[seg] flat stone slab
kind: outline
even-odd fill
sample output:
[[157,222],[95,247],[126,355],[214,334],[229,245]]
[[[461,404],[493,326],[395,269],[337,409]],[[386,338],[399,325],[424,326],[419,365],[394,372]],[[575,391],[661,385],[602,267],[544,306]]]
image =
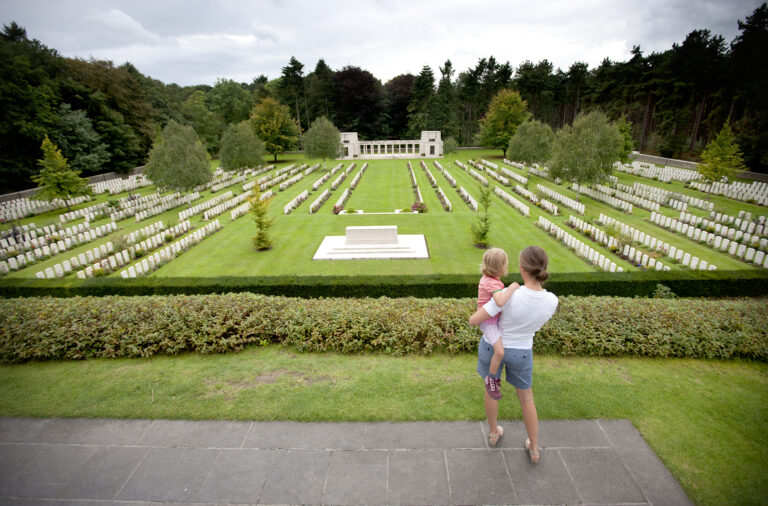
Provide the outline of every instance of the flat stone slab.
[[397,235],[397,243],[369,243],[347,244],[347,236],[326,236],[321,243],[312,260],[345,260],[378,259],[429,259],[429,254],[427,244],[424,235]]
[[506,434],[494,450],[487,446],[487,425],[481,422],[333,423],[54,419],[0,418],[0,505],[144,504],[152,501],[185,504],[575,504],[690,505],[691,501],[629,420],[545,420],[540,422],[540,446],[544,447],[539,465],[533,469],[524,450],[525,430],[521,421],[502,421]]
[[397,226],[347,226],[345,232],[347,245],[368,244],[398,244],[398,239]]

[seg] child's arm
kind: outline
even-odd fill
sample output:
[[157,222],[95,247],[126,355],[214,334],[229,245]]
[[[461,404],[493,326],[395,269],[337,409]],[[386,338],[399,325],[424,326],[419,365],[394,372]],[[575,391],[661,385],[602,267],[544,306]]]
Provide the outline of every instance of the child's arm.
[[519,283],[514,282],[509,285],[506,290],[501,290],[494,292],[492,296],[494,301],[497,306],[502,307],[508,302],[512,295],[515,290],[520,287]]

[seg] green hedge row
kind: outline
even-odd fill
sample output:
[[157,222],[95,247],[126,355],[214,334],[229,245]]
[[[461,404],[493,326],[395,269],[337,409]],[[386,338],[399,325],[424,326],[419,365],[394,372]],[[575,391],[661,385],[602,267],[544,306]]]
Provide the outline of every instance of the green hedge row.
[[[245,292],[303,298],[332,297],[378,297],[459,298],[476,296],[479,275],[444,274],[440,275],[401,276],[295,276],[261,277],[169,278],[152,277],[138,279],[100,278],[84,280],[68,279],[41,280],[9,278],[0,281],[0,297],[27,297],[44,296],[67,297],[75,296],[205,294]],[[751,297],[768,295],[768,269],[752,269],[739,271],[645,272],[609,273],[604,272],[551,274],[546,287],[558,295],[644,297],[652,295],[660,282],[681,297]],[[520,281],[519,277],[509,277],[505,282]]]
[[[376,299],[348,298],[302,299],[245,294],[128,297],[20,298],[0,300],[0,360],[7,363],[56,359],[82,359],[96,357],[134,357],[187,352],[216,353],[236,351],[253,344],[281,343],[305,351],[332,351],[344,353],[428,354],[438,350],[451,353],[475,351],[480,333],[467,322],[475,307],[474,299]],[[569,355],[690,357],[768,359],[768,306],[765,299],[655,299],[596,297],[561,297],[558,312],[535,338],[535,350]]]

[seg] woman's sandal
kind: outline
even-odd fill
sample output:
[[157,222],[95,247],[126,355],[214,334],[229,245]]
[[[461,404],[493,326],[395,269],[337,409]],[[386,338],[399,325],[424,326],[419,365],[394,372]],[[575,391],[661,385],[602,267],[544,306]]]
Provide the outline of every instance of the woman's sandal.
[[498,432],[496,433],[490,433],[489,438],[489,444],[491,447],[495,447],[498,442],[503,436],[504,431],[502,427],[497,425],[497,428]]
[[531,448],[531,444],[530,439],[527,438],[525,442],[525,449],[529,454],[531,463],[534,467],[537,465],[540,457],[540,453],[539,448],[533,449]]

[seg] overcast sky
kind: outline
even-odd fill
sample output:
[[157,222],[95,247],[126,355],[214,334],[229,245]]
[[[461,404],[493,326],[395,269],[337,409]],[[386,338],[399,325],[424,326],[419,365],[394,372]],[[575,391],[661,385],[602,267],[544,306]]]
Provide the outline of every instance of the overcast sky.
[[439,79],[439,67],[449,58],[459,73],[475,65],[479,58],[491,55],[516,67],[524,60],[538,61],[546,58],[565,71],[575,61],[585,61],[593,69],[605,56],[615,61],[626,61],[633,45],[640,45],[645,53],[667,50],[692,30],[706,28],[730,41],[738,34],[737,20],[744,20],[763,1],[757,0],[358,0],[348,1],[305,0],[0,0],[0,23],[15,21],[27,30],[27,34],[69,57],[108,59],[117,65],[130,61],[143,73],[166,83],[190,84],[212,84],[220,77],[248,83],[261,73],[275,79],[293,55],[302,63],[307,74],[321,57],[334,70],[350,65],[366,69],[384,82],[401,73],[418,74],[424,65],[430,65]]

